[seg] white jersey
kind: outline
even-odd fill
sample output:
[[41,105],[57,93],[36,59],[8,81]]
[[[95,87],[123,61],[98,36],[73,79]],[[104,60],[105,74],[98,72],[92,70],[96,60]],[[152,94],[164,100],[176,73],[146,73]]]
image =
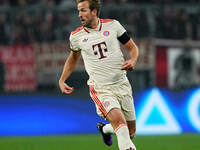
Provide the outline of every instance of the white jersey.
[[70,48],[74,51],[80,51],[81,49],[81,54],[83,58],[86,70],[89,76],[88,85],[106,85],[118,83],[127,81],[126,72],[125,70],[121,70],[121,68],[124,62],[124,58],[120,48],[120,44],[117,38],[121,36],[126,31],[123,27],[118,21],[109,19],[100,19],[98,26],[96,29],[87,28],[82,26],[73,31],[70,36]]

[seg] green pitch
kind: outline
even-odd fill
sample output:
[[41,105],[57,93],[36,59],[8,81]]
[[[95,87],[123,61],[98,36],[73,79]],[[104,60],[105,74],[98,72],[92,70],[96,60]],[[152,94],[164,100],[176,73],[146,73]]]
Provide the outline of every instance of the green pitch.
[[[54,136],[20,137],[0,137],[0,150],[118,150],[117,145],[116,137],[114,135],[114,144],[110,147],[105,146],[102,141],[100,135],[68,135],[64,136]],[[200,135],[196,134],[181,134],[183,135],[165,136],[138,136],[133,140],[137,148],[137,150],[199,150],[200,148]]]

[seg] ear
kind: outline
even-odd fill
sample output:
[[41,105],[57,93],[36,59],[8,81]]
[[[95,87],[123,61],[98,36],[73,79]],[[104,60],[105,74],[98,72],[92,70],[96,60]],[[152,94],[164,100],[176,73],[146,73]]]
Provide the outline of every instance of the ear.
[[97,9],[93,9],[92,12],[93,15],[97,16]]

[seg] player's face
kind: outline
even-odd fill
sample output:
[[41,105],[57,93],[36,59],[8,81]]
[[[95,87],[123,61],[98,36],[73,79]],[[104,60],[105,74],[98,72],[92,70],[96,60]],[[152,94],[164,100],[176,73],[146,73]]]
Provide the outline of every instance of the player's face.
[[94,10],[92,12],[89,7],[89,2],[87,1],[85,1],[83,2],[78,3],[77,8],[79,12],[79,17],[81,22],[83,26],[91,28],[92,26],[93,21],[94,23],[94,19],[96,16],[96,14]]

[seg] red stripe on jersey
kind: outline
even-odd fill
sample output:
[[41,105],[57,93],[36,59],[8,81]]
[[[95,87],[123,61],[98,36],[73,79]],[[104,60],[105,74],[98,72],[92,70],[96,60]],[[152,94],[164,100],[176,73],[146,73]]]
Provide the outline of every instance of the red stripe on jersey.
[[90,93],[91,91],[93,101],[96,103],[99,109],[103,114],[105,117],[107,114],[107,112],[104,107],[100,101],[97,96],[97,92],[94,90],[94,86],[90,86]]
[[89,33],[90,33],[87,29],[83,27],[86,32]]
[[91,89],[92,97],[93,101],[96,103],[100,111],[102,112],[105,117],[107,113],[105,109],[96,95],[98,93],[94,90],[94,86],[90,86],[92,87],[89,89]]
[[83,29],[83,26],[80,26],[82,27],[78,27],[74,32],[73,30],[72,35],[76,34],[77,33]]
[[115,20],[111,19],[101,19],[102,24],[103,23],[112,22]]
[[101,31],[102,25],[102,20],[100,18],[100,24],[99,31]]

